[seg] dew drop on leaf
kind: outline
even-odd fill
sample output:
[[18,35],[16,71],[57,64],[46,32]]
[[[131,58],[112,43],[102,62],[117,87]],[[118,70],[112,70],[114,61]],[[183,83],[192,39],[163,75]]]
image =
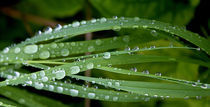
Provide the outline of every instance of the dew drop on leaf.
[[53,85],[49,85],[49,90],[52,91],[54,90],[54,86]]
[[46,50],[44,51],[43,51],[39,54],[39,58],[42,59],[46,59],[50,57],[50,52]]
[[48,77],[45,76],[44,78],[43,76],[41,80],[44,82],[47,82],[48,81]]
[[89,63],[86,65],[87,69],[93,69],[94,65],[93,63]]
[[80,72],[80,70],[79,66],[72,66],[70,69],[71,74],[76,74]]
[[36,89],[41,89],[45,86],[44,85],[43,83],[35,82],[34,86],[35,86]]
[[57,48],[57,44],[56,43],[52,43],[51,46],[53,48]]
[[109,59],[111,56],[112,55],[108,52],[105,52],[103,56],[104,59]]
[[34,73],[32,73],[31,76],[31,78],[35,80],[36,78],[37,80],[37,75]]
[[103,23],[107,21],[107,19],[103,17],[103,18],[100,19],[100,22]]
[[59,70],[55,72],[55,78],[58,79],[63,79],[65,76],[65,70]]
[[38,50],[38,46],[36,45],[28,45],[24,47],[24,53],[29,54],[33,54],[37,52]]
[[57,24],[55,28],[55,31],[57,31],[61,29],[63,27],[59,24]]
[[88,48],[88,52],[92,52],[96,50],[95,49],[93,46],[89,46]]
[[8,53],[10,49],[7,47],[3,50],[3,53]]
[[40,76],[43,77],[45,76],[45,72],[44,71],[40,71]]
[[80,25],[81,24],[77,21],[78,22],[73,22],[72,25],[72,27],[79,27]]
[[92,19],[91,22],[91,23],[95,23],[96,21],[96,19]]
[[95,98],[95,93],[88,93],[88,98]]
[[158,34],[156,31],[157,30],[151,30],[151,32],[150,32],[152,36],[156,37]]
[[67,49],[62,49],[61,51],[61,55],[64,56],[68,56],[69,54],[69,50]]
[[105,96],[105,99],[108,100],[109,98],[109,96]]
[[52,28],[51,27],[47,27],[44,31],[45,34],[51,33],[52,32]]
[[63,91],[63,87],[57,87],[57,92],[62,93]]
[[81,21],[82,26],[83,25],[87,23],[86,21]]
[[103,42],[99,39],[97,40],[96,41],[96,45],[101,45],[102,43]]
[[113,101],[117,101],[118,99],[118,97],[113,97]]
[[18,47],[17,46],[14,50],[14,54],[15,52],[16,54],[20,52],[22,50]]
[[70,95],[74,96],[78,96],[79,92],[79,91],[74,89],[70,89]]

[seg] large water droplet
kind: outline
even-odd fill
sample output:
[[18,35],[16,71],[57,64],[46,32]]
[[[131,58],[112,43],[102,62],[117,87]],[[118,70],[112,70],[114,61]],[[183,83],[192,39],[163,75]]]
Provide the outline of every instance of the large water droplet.
[[48,80],[48,77],[44,76],[46,77],[42,77],[42,81],[45,82],[49,81]]
[[8,53],[9,52],[9,48],[7,46],[3,51],[3,53]]
[[121,27],[119,26],[113,26],[112,30],[113,29],[115,31],[120,31]]
[[101,24],[102,23],[103,23],[107,21],[107,19],[103,17],[100,19]]
[[105,52],[103,56],[104,59],[109,59],[111,56],[110,52]]
[[119,88],[120,84],[119,82],[115,82],[115,86],[118,86]]
[[91,23],[95,23],[96,21],[96,19],[92,19],[91,22]]
[[87,23],[86,21],[81,21],[82,26],[83,25]]
[[35,82],[35,84],[34,84],[36,89],[41,89],[45,86],[44,85],[43,83]]
[[45,76],[45,72],[44,71],[40,71],[40,76],[43,77]]
[[108,86],[112,86],[112,82],[108,82],[108,84],[107,82]]
[[76,74],[80,72],[80,70],[79,66],[72,66],[70,69],[71,74]]
[[208,87],[208,85],[206,84],[202,84],[200,87],[204,89],[207,89]]
[[63,91],[63,87],[57,87],[57,92],[62,93]]
[[61,51],[61,55],[64,56],[68,56],[69,54],[69,50],[67,49],[62,49]]
[[94,98],[95,97],[95,93],[88,93],[88,98]]
[[51,33],[52,32],[52,28],[51,27],[47,27],[44,32],[46,34]]
[[89,63],[86,65],[87,69],[93,69],[94,65],[93,63]]
[[131,71],[137,72],[137,68],[135,67],[130,69],[132,70]]
[[109,98],[109,96],[105,96],[105,99],[108,100]]
[[32,73],[31,76],[32,79],[37,79],[37,75],[34,73]]
[[156,76],[160,76],[163,75],[159,72],[155,73]]
[[139,21],[141,19],[138,17],[134,17],[134,21]]
[[72,27],[79,27],[80,25],[81,24],[77,21],[78,22],[73,22],[72,25]]
[[46,59],[50,57],[50,55],[49,51],[45,50],[46,51],[42,51],[39,55],[39,58],[42,59]]
[[58,79],[63,79],[65,76],[65,70],[59,70],[55,72],[55,78]]
[[78,96],[79,92],[79,91],[74,89],[70,89],[70,95],[74,96]]
[[59,24],[57,24],[55,28],[55,31],[57,31],[61,29],[63,27]]
[[156,31],[157,30],[151,30],[151,32],[150,32],[152,36],[156,37],[158,34]]
[[149,74],[149,71],[147,70],[141,72],[144,74]]
[[22,50],[18,47],[17,46],[14,50],[14,54],[15,52],[16,54],[20,52]]
[[113,101],[117,101],[118,99],[118,97],[113,97]]
[[54,86],[53,85],[49,85],[49,90],[52,91],[54,90]]
[[29,45],[24,48],[24,53],[28,54],[32,54],[37,52],[38,50],[38,46],[36,45]]
[[53,48],[57,48],[57,44],[56,43],[52,43],[51,46]]

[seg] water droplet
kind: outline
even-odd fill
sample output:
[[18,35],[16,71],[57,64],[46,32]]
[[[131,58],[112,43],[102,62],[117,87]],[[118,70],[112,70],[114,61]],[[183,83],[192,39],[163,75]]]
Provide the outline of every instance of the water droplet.
[[112,86],[112,82],[108,82],[108,86]]
[[134,21],[139,21],[141,19],[138,17],[134,17]]
[[57,87],[57,92],[62,93],[63,91],[63,87]]
[[49,51],[45,50],[46,51],[42,51],[39,55],[39,58],[42,59],[46,59],[50,57],[50,55]]
[[108,100],[109,98],[109,96],[105,96],[105,99]]
[[139,26],[137,25],[133,25],[132,28],[135,29],[139,28]]
[[54,90],[54,86],[53,85],[49,85],[49,90],[52,91]]
[[95,98],[95,93],[88,93],[88,98]]
[[159,72],[155,73],[156,76],[160,76],[163,75]]
[[56,43],[52,43],[51,46],[53,48],[57,48],[57,44]]
[[95,49],[93,46],[89,46],[88,48],[88,52],[92,52],[96,50]]
[[55,28],[55,31],[57,31],[61,29],[63,27],[59,24],[57,24]]
[[55,72],[55,78],[58,79],[63,79],[65,76],[65,70],[59,70]]
[[97,40],[96,41],[96,45],[101,45],[102,43],[103,42],[99,39]]
[[148,26],[144,25],[142,27],[146,29]]
[[158,34],[156,31],[157,30],[151,30],[151,32],[150,32],[152,36],[156,37]]
[[28,54],[32,54],[37,52],[38,50],[38,46],[36,45],[29,45],[24,48],[24,53]]
[[35,82],[35,84],[34,84],[36,89],[42,89],[44,86],[44,84],[42,83]]
[[121,27],[119,26],[113,26],[112,30],[113,29],[115,31],[120,31]]
[[130,39],[129,36],[124,36],[123,39],[124,42],[128,43]]
[[137,72],[137,68],[135,67],[130,69],[132,70],[131,71]]
[[204,89],[207,89],[208,87],[208,85],[206,84],[202,84],[200,87]]
[[14,50],[14,54],[15,52],[16,54],[20,52],[22,50],[18,47],[17,46]]
[[7,46],[3,51],[3,53],[8,53],[9,52],[9,48]]
[[93,69],[94,68],[94,64],[93,63],[89,63],[86,65],[87,69]]
[[196,50],[200,51],[202,49],[198,48]]
[[139,49],[139,47],[137,46],[135,47],[131,50],[138,51]]
[[46,77],[42,77],[42,81],[45,82],[49,81],[48,80],[48,77],[44,76]]
[[119,87],[120,85],[120,83],[119,82],[115,82],[115,86]]
[[83,25],[86,24],[86,21],[81,21],[82,26]]
[[102,23],[103,23],[107,21],[107,19],[103,17],[100,19],[101,24]]
[[113,19],[116,19],[114,20],[118,19],[118,16],[113,16]]
[[37,75],[34,73],[32,73],[31,76],[31,78],[35,80],[36,78],[37,80]]
[[149,74],[149,71],[147,70],[141,72],[144,74]]
[[117,101],[118,99],[118,97],[113,97],[113,101]]
[[40,71],[40,76],[43,77],[45,76],[45,72],[44,71]]
[[96,19],[92,19],[91,22],[91,23],[95,23],[96,21]]
[[73,96],[78,96],[79,92],[79,91],[74,89],[70,89],[70,95]]
[[80,72],[80,70],[79,66],[72,66],[70,69],[71,74],[76,74]]
[[45,34],[51,33],[52,32],[52,28],[51,27],[47,27],[44,31]]
[[198,84],[196,83],[192,83],[192,87],[193,85],[194,87]]
[[105,52],[103,56],[104,59],[109,59],[111,56],[112,55],[108,52]]
[[72,25],[72,27],[79,27],[80,25],[81,24],[77,21],[78,22],[73,22]]
[[69,50],[67,49],[62,49],[61,51],[61,55],[64,56],[68,56],[69,54]]

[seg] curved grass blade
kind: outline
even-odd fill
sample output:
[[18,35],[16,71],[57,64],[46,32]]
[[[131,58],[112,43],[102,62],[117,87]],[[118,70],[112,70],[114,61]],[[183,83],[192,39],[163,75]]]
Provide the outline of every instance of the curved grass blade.
[[134,81],[116,80],[98,78],[86,77],[82,76],[72,75],[71,77],[84,80],[87,81],[96,83],[102,85],[113,88],[135,93],[148,96],[163,96],[167,98],[167,97],[178,98],[183,98],[187,96],[191,97],[200,96],[209,96],[210,94],[210,90],[205,90],[200,88],[194,87],[190,87],[185,85],[177,84],[158,83],[152,82],[144,82]]
[[1,87],[0,90],[0,94],[13,100],[23,105],[31,107],[44,107],[49,106],[54,107],[58,106],[67,107],[67,106],[57,101],[41,96],[34,94],[32,94],[24,90],[12,87]]
[[161,76],[159,73],[159,75],[149,74],[144,73],[136,72],[129,70],[118,68],[110,67],[100,66],[102,67],[97,67],[97,69],[98,69],[111,72],[116,73],[124,74],[129,75],[143,76],[153,78],[167,81],[172,82],[174,82],[180,84],[187,85],[193,87],[199,87],[205,89],[210,89],[210,84],[205,84],[203,83],[190,81],[178,79],[170,77],[165,76]]

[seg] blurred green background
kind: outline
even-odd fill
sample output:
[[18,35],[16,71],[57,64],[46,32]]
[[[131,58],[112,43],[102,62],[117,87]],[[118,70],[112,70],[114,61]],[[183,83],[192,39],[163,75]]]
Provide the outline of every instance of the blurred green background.
[[[93,18],[108,17],[118,16],[119,17],[123,16],[126,17],[133,17],[137,16],[141,18],[153,19],[178,25],[182,26],[191,31],[198,33],[205,38],[209,39],[210,27],[210,15],[208,11],[210,10],[208,0],[0,0],[0,47],[1,49],[12,44],[21,42],[22,41],[33,36],[37,31],[45,28],[48,26],[53,27],[57,24],[63,24],[71,23],[76,20],[80,21],[83,20],[89,20]],[[147,69],[153,73],[161,71],[165,75],[172,75],[175,77],[184,79],[197,81],[198,79],[203,82],[209,83],[210,81],[209,79],[210,71],[209,69],[195,64],[181,63],[168,63],[163,66],[162,67],[163,63],[145,63],[147,64],[128,65],[130,67],[134,66],[138,68],[138,70],[143,70]],[[119,103],[96,101],[91,101],[91,106],[114,107],[118,106],[125,107],[129,106],[132,107],[142,107],[146,106],[165,107],[199,107],[210,106],[207,99],[201,100],[196,100],[192,99],[188,100],[180,100],[162,100],[145,102],[133,103]],[[78,98],[73,98],[69,96],[61,95],[43,91],[38,91],[29,87],[30,91],[56,99],[62,101],[63,103],[78,107],[84,107],[84,99]],[[105,73],[100,74],[96,71],[92,75],[103,77],[108,77],[116,79],[125,79],[127,76],[123,76]],[[108,37],[108,35],[113,35],[112,31],[107,31],[99,33],[93,33],[93,38],[101,38]],[[161,46],[169,43],[163,40],[159,40],[154,43],[153,42],[149,43]],[[164,52],[168,54],[173,54],[180,53],[173,51],[168,52]],[[84,35],[81,35],[78,39],[84,39]],[[136,77],[132,78],[135,79],[140,80]],[[119,34],[124,33],[122,30]],[[158,53],[162,55],[162,51]]]

